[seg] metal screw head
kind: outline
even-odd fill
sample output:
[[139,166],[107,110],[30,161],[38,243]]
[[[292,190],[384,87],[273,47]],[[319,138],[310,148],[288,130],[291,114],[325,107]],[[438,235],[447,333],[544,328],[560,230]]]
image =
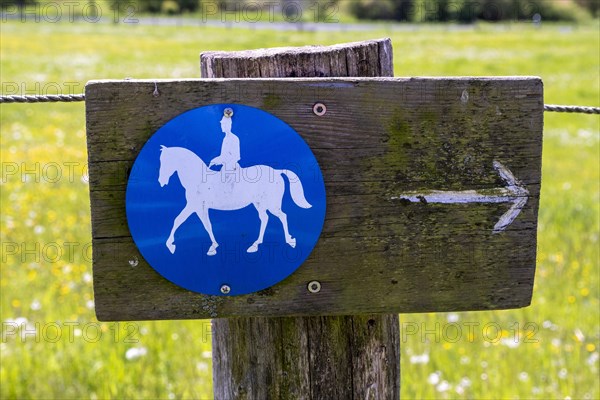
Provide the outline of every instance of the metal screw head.
[[229,285],[225,284],[223,285],[222,285],[220,289],[221,293],[226,294],[230,293],[231,289]]
[[327,111],[327,110],[326,106],[322,103],[315,103],[313,107],[313,111],[315,115],[320,116],[324,116]]
[[308,283],[307,287],[309,292],[313,293],[317,293],[320,292],[321,288],[321,286],[320,282],[316,281],[312,281]]
[[227,117],[231,118],[233,116],[233,112],[232,108],[225,108],[224,111],[224,116]]
[[139,261],[137,257],[135,255],[133,258],[129,260],[129,265],[133,267],[136,267],[139,263]]

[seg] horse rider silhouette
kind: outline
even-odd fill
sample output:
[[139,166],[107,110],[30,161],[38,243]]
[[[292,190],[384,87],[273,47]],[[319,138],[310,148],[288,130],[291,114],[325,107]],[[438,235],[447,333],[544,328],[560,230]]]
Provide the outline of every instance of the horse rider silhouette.
[[233,110],[227,107],[224,111],[224,116],[220,121],[221,129],[225,136],[222,143],[220,155],[212,159],[209,164],[208,168],[215,166],[222,165],[221,173],[225,172],[225,178],[223,181],[231,182],[232,174],[239,181],[240,166],[238,162],[240,161],[240,142],[238,137],[231,131],[232,127],[232,122]]

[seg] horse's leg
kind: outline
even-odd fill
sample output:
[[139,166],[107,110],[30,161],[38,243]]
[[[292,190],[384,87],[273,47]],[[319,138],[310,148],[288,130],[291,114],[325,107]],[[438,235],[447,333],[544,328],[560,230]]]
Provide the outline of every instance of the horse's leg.
[[179,226],[192,214],[192,209],[187,204],[186,206],[175,219],[171,232],[166,242],[167,247],[173,255],[176,247],[174,243],[174,235]]
[[287,215],[281,209],[282,205],[285,187],[282,179],[280,175],[281,184],[279,185],[272,186],[271,198],[269,203],[268,210],[280,220],[282,224],[284,232],[286,243],[292,247],[292,248],[296,248],[296,239],[291,236],[289,232],[288,226]]
[[269,211],[279,218],[283,226],[286,242],[289,245],[293,248],[295,248],[296,244],[296,239],[291,236],[288,229],[287,215],[280,209],[282,208],[277,208],[273,209],[269,209]]
[[207,253],[208,256],[216,255],[217,251],[216,250],[219,245],[217,243],[212,230],[212,225],[208,213],[208,209],[204,209],[203,211],[197,212],[197,214],[201,221],[210,238],[212,243]]
[[257,251],[259,245],[263,243],[264,234],[269,218],[267,213],[265,209],[259,208],[255,205],[257,209],[260,221],[261,222],[259,236],[258,238],[247,250],[248,253],[253,253]]

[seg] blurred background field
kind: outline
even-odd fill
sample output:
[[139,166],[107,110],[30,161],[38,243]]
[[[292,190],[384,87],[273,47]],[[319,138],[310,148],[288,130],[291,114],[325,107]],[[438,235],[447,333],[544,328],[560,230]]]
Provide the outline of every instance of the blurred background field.
[[67,15],[83,17],[87,22],[96,22],[103,17],[113,18],[116,14],[131,20],[139,15],[155,15],[185,16],[203,19],[235,21],[242,20],[256,22],[263,21],[312,22],[316,21],[329,22],[348,22],[360,20],[407,22],[411,23],[432,22],[448,22],[471,23],[477,21],[492,21],[531,20],[537,15],[545,21],[586,22],[600,14],[600,3],[596,0],[398,0],[290,0],[268,1],[246,0],[90,0],[83,1],[63,0],[0,0],[0,5],[7,14],[14,17],[37,10],[41,20],[56,22]]
[[[4,104],[0,106],[1,206],[2,261],[0,275],[2,335],[0,345],[0,397],[5,398],[212,398],[210,321],[175,321],[128,323],[98,323],[94,318],[90,252],[90,218],[86,169],[85,119],[83,103],[63,104]],[[599,314],[600,122],[598,116],[545,114],[543,176],[536,283],[531,307],[508,311],[401,315],[402,398],[600,398],[599,367],[600,337]],[[600,44],[598,19],[577,25],[483,24],[465,26],[423,25],[409,29],[393,29],[391,25],[375,31],[278,32],[267,30],[76,23],[25,23],[3,20],[1,27],[0,58],[2,94],[28,94],[59,91],[81,93],[87,80],[106,78],[166,78],[199,77],[199,52],[206,50],[234,50],[264,47],[338,43],[388,36],[392,37],[396,76],[492,75],[536,75],[544,79],[546,103],[600,105],[599,92]],[[463,328],[456,340],[455,326]]]

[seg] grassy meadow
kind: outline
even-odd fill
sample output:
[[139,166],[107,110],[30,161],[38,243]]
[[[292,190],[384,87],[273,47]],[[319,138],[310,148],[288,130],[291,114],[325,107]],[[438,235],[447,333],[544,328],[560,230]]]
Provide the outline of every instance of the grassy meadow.
[[[119,398],[212,398],[210,321],[174,321],[127,323],[97,323],[94,314],[90,253],[90,217],[86,168],[85,116],[83,104],[0,104],[1,223],[0,318],[2,322],[0,377],[0,398],[90,399]],[[532,306],[520,310],[401,315],[401,398],[412,398],[600,398],[599,367],[600,341],[599,311],[600,123],[599,116],[545,114],[545,119],[538,258]],[[460,30],[431,25],[403,31],[383,27],[377,32],[282,32],[217,28],[92,24],[2,22],[0,40],[2,94],[28,94],[58,91],[80,93],[88,80],[104,78],[166,78],[199,77],[199,52],[206,50],[232,50],[265,47],[336,43],[388,36],[393,39],[396,76],[488,75],[535,75],[544,78],[545,103],[599,105],[600,34],[597,22],[584,26],[481,25]]]

